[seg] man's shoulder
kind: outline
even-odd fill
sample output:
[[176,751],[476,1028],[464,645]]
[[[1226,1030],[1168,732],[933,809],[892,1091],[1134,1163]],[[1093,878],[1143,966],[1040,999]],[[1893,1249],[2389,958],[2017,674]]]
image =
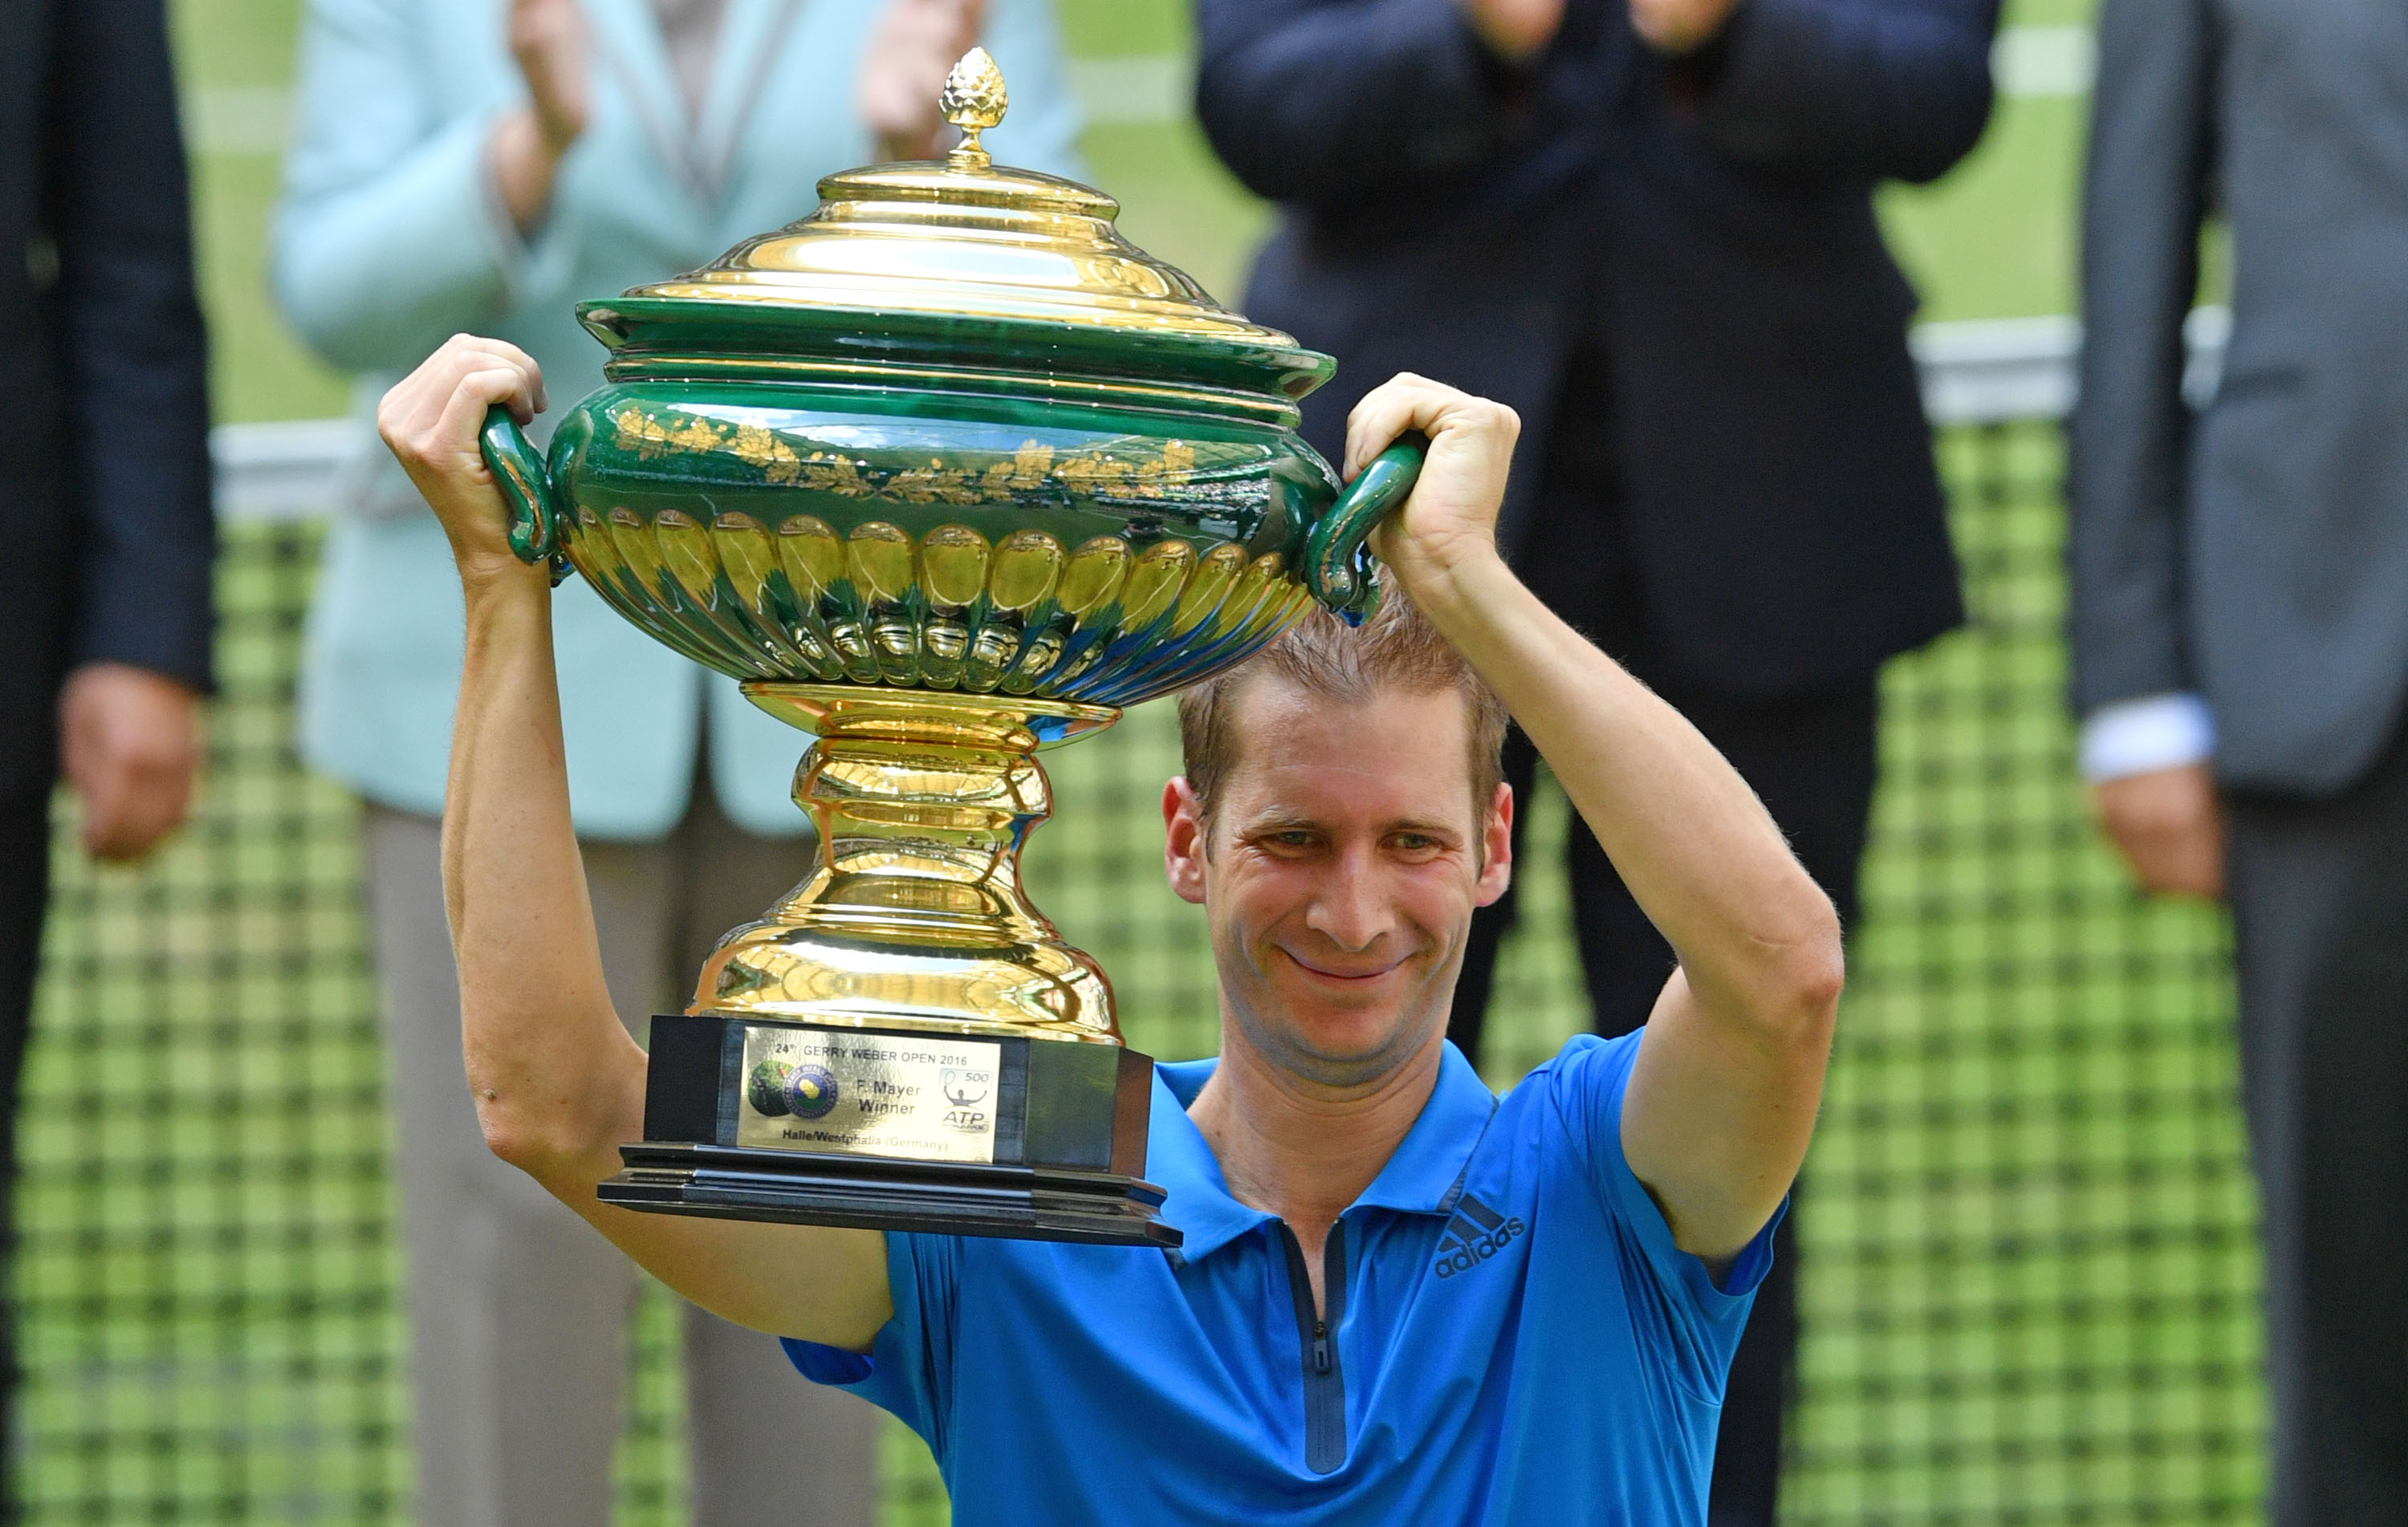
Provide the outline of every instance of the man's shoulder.
[[[1640,1043],[1639,1033],[1607,1038],[1587,1035],[1576,1035],[1504,1093],[1466,1181],[1496,1169],[1517,1175],[1525,1166],[1540,1171],[1530,1185],[1550,1175],[1598,1181],[1601,1167],[1619,1159],[1618,1126],[1622,1098]],[[1569,1170],[1553,1175],[1547,1169],[1559,1166]]]
[[1528,1109],[1561,1104],[1572,1097],[1595,1098],[1609,1094],[1617,1105],[1644,1033],[1643,1029],[1608,1038],[1587,1034],[1572,1035],[1553,1056],[1533,1068],[1500,1099],[1500,1108]]

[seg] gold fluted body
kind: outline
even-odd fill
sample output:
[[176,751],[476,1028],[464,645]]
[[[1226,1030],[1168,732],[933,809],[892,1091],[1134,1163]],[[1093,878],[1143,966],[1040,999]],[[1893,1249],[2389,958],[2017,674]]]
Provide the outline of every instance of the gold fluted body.
[[1018,856],[1029,831],[1051,813],[1050,785],[1035,755],[1041,735],[1059,741],[1111,724],[1119,712],[1104,707],[961,693],[867,690],[844,685],[753,682],[745,691],[763,707],[820,734],[799,768],[794,795],[819,830],[819,861],[810,878],[755,922],[732,931],[703,966],[692,1011],[744,1018],[780,1018],[832,1026],[980,1033],[998,1029],[1028,1036],[1119,1043],[1111,987],[1095,960],[1066,943],[1022,892]]

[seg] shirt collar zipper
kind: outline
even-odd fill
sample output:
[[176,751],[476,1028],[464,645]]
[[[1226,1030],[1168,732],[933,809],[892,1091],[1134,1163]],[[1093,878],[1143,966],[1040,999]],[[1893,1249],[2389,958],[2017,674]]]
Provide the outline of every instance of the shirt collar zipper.
[[1302,1359],[1306,1466],[1316,1474],[1329,1474],[1343,1465],[1348,1450],[1344,1382],[1335,1332],[1342,1318],[1346,1290],[1345,1224],[1342,1219],[1330,1225],[1324,1248],[1324,1299],[1327,1313],[1316,1309],[1303,1250],[1292,1229],[1283,1220],[1274,1220],[1283,1245]]

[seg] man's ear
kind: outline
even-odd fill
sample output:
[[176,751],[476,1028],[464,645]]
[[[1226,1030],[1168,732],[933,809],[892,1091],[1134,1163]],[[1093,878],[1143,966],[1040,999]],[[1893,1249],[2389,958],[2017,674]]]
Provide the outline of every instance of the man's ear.
[[1513,792],[1509,784],[1498,782],[1481,830],[1481,872],[1475,889],[1475,905],[1482,907],[1495,904],[1510,887],[1512,864],[1512,826],[1515,806]]
[[1164,860],[1168,882],[1176,894],[1191,904],[1203,905],[1206,895],[1209,827],[1194,790],[1185,777],[1174,777],[1165,786],[1162,807],[1166,829]]

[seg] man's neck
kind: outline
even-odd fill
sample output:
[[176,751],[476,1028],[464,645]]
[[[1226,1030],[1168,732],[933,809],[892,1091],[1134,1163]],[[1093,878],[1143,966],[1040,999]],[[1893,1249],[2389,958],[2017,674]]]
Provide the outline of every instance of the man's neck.
[[1331,1223],[1370,1185],[1418,1118],[1434,1089],[1443,1050],[1442,1035],[1438,1033],[1397,1067],[1356,1086],[1328,1086],[1298,1077],[1273,1063],[1243,1040],[1237,1023],[1225,1021],[1221,1062],[1187,1113],[1212,1150],[1231,1195],[1242,1204],[1277,1215],[1295,1231],[1318,1278],[1320,1247]]

